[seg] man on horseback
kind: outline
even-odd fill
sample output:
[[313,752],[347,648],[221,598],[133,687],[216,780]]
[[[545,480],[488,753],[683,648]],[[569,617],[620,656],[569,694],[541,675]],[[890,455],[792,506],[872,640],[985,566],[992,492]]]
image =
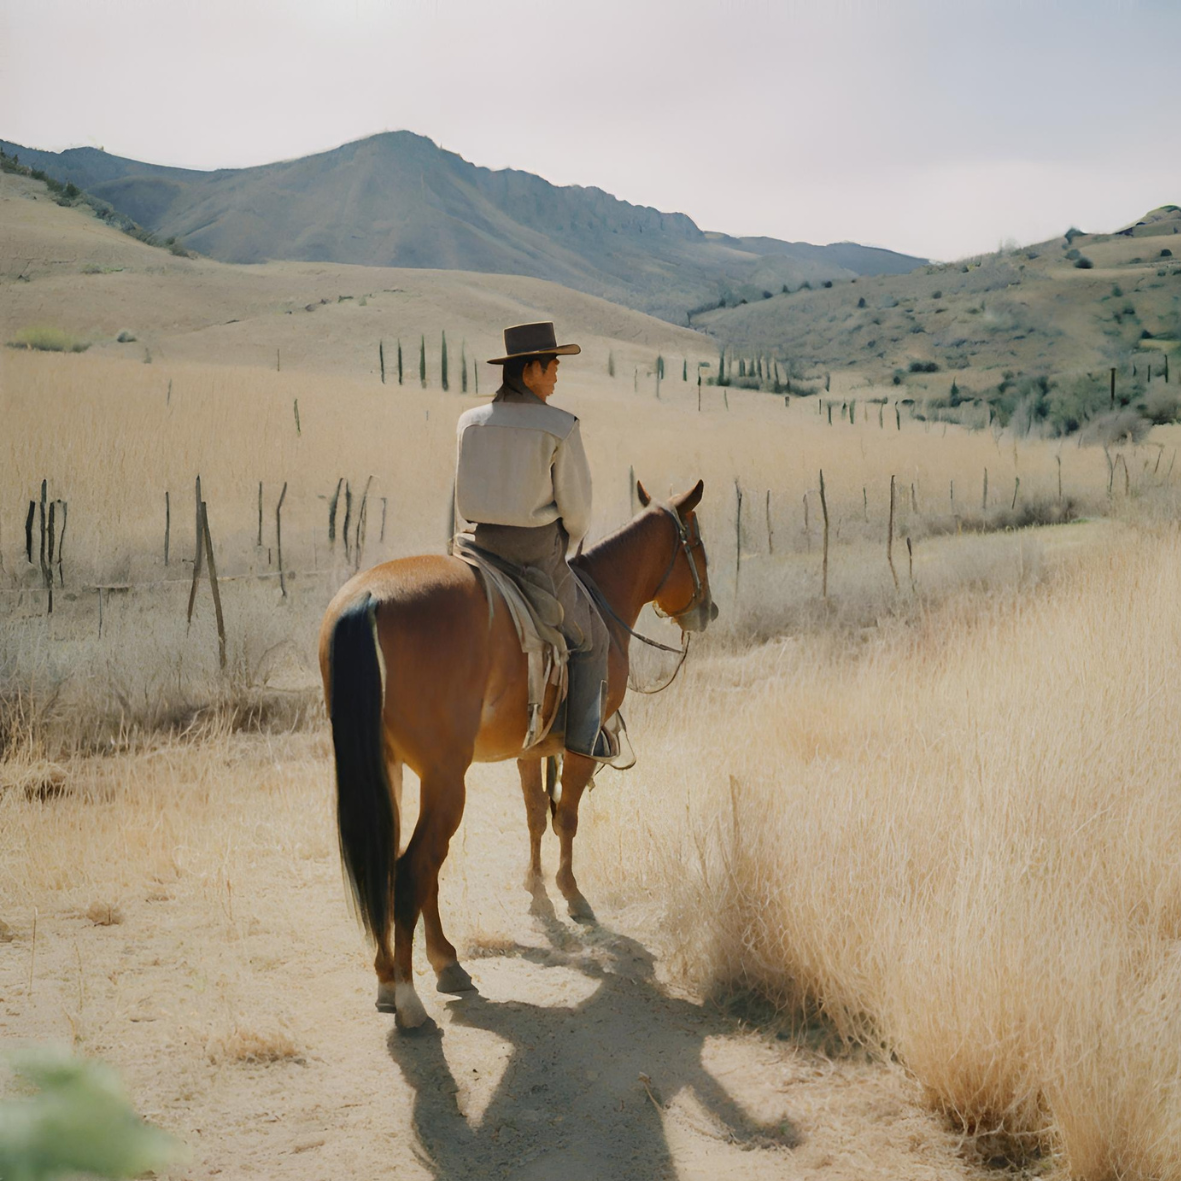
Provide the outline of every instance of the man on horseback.
[[558,345],[552,321],[505,328],[505,355],[489,361],[502,367],[503,381],[491,403],[465,412],[458,421],[456,504],[458,515],[473,526],[474,545],[510,563],[542,572],[550,580],[563,612],[561,627],[569,648],[565,749],[599,761],[612,758],[611,744],[602,730],[608,673],[609,633],[586,591],[567,563],[568,554],[579,550],[591,521],[591,478],[576,416],[549,404],[556,382],[560,356],[580,354],[579,344]]

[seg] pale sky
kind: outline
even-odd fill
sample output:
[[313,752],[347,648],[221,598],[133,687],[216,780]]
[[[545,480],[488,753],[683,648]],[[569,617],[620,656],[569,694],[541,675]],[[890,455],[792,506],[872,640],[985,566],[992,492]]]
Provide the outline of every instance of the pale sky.
[[689,214],[702,228],[823,243],[847,239],[943,259],[1046,238],[1072,225],[1110,231],[1162,203],[1181,203],[1181,0],[623,0],[432,0],[0,0],[0,137],[51,151],[86,144],[141,160],[199,168],[254,165],[313,153],[384,130],[415,130],[479,165],[532,171],[557,184],[595,185],[625,200]]

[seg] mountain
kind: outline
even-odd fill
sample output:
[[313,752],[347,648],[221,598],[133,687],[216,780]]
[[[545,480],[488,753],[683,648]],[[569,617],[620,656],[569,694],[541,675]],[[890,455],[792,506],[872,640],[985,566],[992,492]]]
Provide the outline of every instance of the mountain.
[[403,131],[377,135],[324,153],[257,167],[207,172],[142,163],[86,147],[53,154],[0,140],[0,150],[62,182],[73,182],[159,236],[179,238],[189,248],[221,261],[300,260],[515,274],[547,279],[683,324],[694,311],[795,288],[864,275],[901,274],[923,264],[923,259],[850,243],[825,246],[704,232],[687,215],[633,205],[594,187],[556,186],[526,171],[479,168],[422,136]]

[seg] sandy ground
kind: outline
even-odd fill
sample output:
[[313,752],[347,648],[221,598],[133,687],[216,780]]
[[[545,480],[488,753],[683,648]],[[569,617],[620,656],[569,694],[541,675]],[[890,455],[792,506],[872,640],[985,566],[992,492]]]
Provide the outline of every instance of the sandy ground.
[[[66,797],[5,804],[7,837],[0,866],[0,904],[10,929],[0,948],[0,1040],[59,1039],[118,1064],[141,1111],[189,1144],[191,1160],[170,1175],[309,1179],[340,1176],[589,1178],[728,1177],[929,1178],[979,1175],[943,1122],[923,1107],[918,1088],[898,1067],[834,1048],[819,1031],[777,1036],[728,1004],[688,995],[669,981],[657,955],[658,927],[650,909],[625,904],[627,883],[602,884],[588,865],[583,880],[599,910],[601,926],[583,929],[552,912],[532,915],[520,879],[527,847],[523,811],[512,766],[474,768],[468,806],[443,886],[443,914],[480,988],[480,996],[457,1000],[436,995],[428,969],[418,985],[434,1021],[410,1035],[373,1009],[374,979],[359,936],[346,911],[330,811],[330,767],[325,736],[240,737],[71,765]],[[593,824],[601,793],[642,790],[642,778],[605,774],[584,819]],[[89,827],[113,838],[73,858],[65,834]],[[168,798],[157,817],[128,817],[140,788]],[[23,861],[31,867],[23,889],[15,880]],[[557,849],[550,836],[545,852],[550,869]]]

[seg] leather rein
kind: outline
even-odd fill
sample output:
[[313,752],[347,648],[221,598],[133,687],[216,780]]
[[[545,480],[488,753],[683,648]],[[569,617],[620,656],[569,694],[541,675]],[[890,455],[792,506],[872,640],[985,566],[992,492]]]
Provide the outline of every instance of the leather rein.
[[[659,507],[673,519],[677,539],[670,562],[653,596],[654,609],[658,615],[672,618],[679,623],[681,617],[698,607],[705,600],[706,592],[693,552],[704,545],[695,519],[692,534],[677,512],[660,503]],[[653,648],[680,656],[676,667],[667,681],[656,689],[644,689],[635,685],[628,685],[633,691],[648,695],[654,695],[667,689],[677,677],[688,655],[691,633],[682,628],[682,646],[677,648],[656,641],[634,630],[619,616],[588,573],[576,568],[576,574],[583,582],[599,609],[632,637]],[[684,552],[693,579],[694,589],[689,602],[678,611],[665,613],[654,602],[671,576],[677,559]]]

